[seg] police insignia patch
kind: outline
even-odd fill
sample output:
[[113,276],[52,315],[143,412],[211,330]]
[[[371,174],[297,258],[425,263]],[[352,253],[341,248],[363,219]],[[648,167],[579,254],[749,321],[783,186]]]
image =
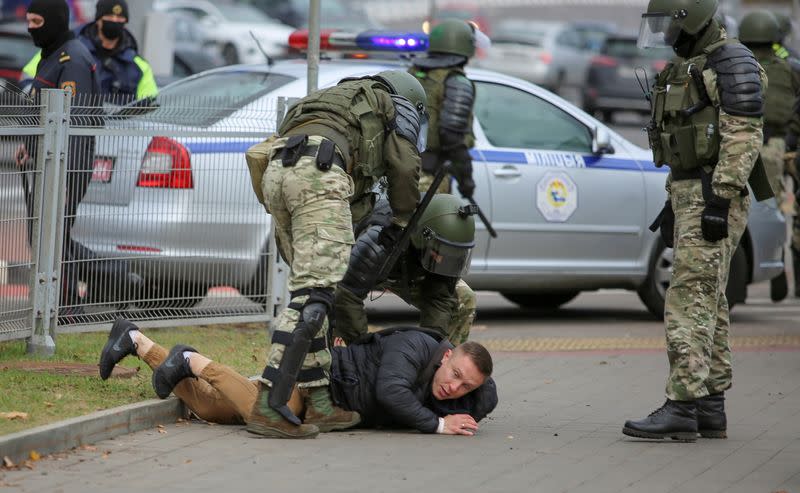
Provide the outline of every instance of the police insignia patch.
[[61,83],[60,88],[65,90],[74,96],[76,93],[76,82],[74,81],[66,81]]
[[61,57],[60,55],[59,61],[60,63],[64,63],[70,60],[71,58],[66,52],[62,52]]
[[121,15],[123,11],[122,6],[118,4],[116,4],[112,9],[112,13],[115,15]]

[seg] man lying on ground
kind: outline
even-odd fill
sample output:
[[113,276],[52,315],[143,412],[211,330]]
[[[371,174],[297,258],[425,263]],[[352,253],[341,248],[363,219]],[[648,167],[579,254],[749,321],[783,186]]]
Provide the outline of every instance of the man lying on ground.
[[[304,415],[304,423],[318,428],[317,433],[344,429],[359,425],[363,427],[413,428],[425,433],[472,435],[478,430],[478,422],[494,409],[498,401],[495,384],[491,376],[493,365],[489,352],[479,343],[469,341],[455,347],[446,340],[440,342],[420,328],[394,328],[368,335],[346,347],[338,346],[332,349],[331,382],[327,388],[294,390],[289,406],[296,416]],[[259,426],[256,419],[248,421],[257,399],[261,382],[249,380],[228,367],[207,358],[189,346],[177,345],[168,352],[146,336],[130,321],[118,318],[101,353],[99,366],[101,379],[109,378],[115,364],[128,355],[136,355],[153,369],[153,385],[158,397],[165,398],[173,391],[200,419],[221,424],[248,424],[248,429]],[[360,416],[360,422],[344,423],[338,417],[356,411]],[[321,391],[329,392],[336,407],[318,404],[331,401],[316,394]]]

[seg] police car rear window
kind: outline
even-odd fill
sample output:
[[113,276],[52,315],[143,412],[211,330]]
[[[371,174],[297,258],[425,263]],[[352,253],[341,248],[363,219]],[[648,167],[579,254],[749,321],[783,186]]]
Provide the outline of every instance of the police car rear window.
[[[229,116],[238,110],[277,89],[295,80],[295,77],[281,74],[246,71],[232,71],[210,73],[171,84],[162,90],[156,100],[158,108],[146,115],[145,119],[156,119],[163,122],[204,127],[212,125]],[[189,112],[179,111],[190,107],[198,108],[198,104],[202,104],[202,111]],[[182,121],[187,114],[191,114],[190,121]]]

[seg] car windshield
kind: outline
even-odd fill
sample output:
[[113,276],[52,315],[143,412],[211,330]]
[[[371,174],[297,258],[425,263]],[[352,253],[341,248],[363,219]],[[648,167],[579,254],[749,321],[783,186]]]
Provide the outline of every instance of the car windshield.
[[547,32],[543,30],[525,29],[507,29],[497,32],[492,38],[492,43],[513,43],[539,47],[543,45]]
[[275,23],[275,21],[267,16],[259,10],[249,5],[235,4],[226,4],[220,11],[226,20],[233,22],[252,23]]
[[606,40],[602,51],[606,55],[618,58],[624,58],[631,59],[635,58],[656,59],[669,59],[671,56],[669,48],[661,49],[638,49],[635,39],[616,39],[612,38]]
[[[213,125],[261,97],[297,79],[288,75],[243,71],[227,71],[225,72],[214,72],[179,81],[164,88],[156,99],[155,109],[145,112],[142,118],[171,124],[206,127]],[[186,108],[198,108],[197,112],[187,112]],[[136,109],[130,110],[135,113]],[[197,106],[202,104],[203,108]]]

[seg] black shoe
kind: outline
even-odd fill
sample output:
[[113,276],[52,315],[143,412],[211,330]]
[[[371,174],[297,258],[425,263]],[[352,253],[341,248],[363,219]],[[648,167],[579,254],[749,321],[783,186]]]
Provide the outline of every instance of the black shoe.
[[99,371],[101,379],[106,380],[111,374],[115,365],[125,357],[129,355],[136,355],[136,346],[128,333],[132,330],[139,330],[137,326],[125,319],[119,318],[114,323],[109,334],[108,340],[101,352],[99,366]]
[[152,384],[156,393],[160,399],[164,399],[168,397],[176,385],[182,380],[189,377],[194,377],[187,360],[183,355],[184,351],[197,352],[194,348],[186,345],[176,345],[170,351],[167,357],[162,364],[155,369],[152,376]]
[[650,414],[647,418],[636,421],[626,421],[623,430],[623,434],[638,438],[657,439],[670,438],[681,441],[692,442],[697,440],[698,427],[695,401],[674,401],[667,399],[664,405]]
[[727,423],[724,405],[725,400],[724,393],[717,393],[696,400],[697,408],[697,421],[698,431],[701,437],[708,438],[727,438]]

